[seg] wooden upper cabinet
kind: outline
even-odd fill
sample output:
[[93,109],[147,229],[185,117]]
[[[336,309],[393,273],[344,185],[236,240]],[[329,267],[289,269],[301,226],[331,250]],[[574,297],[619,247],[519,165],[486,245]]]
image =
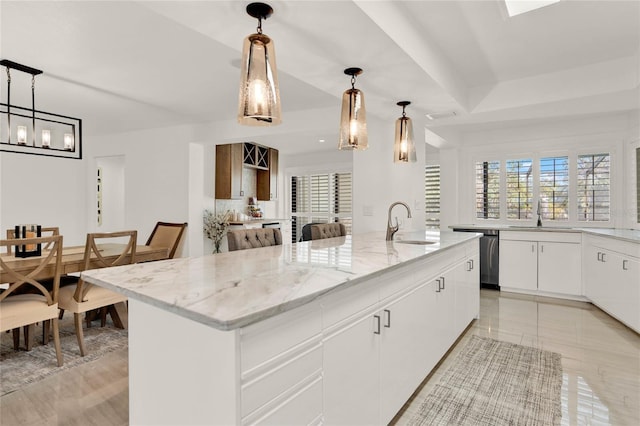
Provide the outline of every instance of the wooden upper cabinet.
[[235,143],[216,146],[215,195],[215,199],[242,199],[245,195],[243,189],[243,167],[256,169],[256,195],[258,200],[262,201],[277,200],[278,164],[278,150],[251,143]]
[[261,201],[265,201],[276,200],[278,197],[278,150],[272,148],[268,148],[267,158],[268,156],[268,169],[266,170],[261,169],[257,170],[257,198]]
[[216,145],[216,152],[215,189],[215,199],[241,199],[244,195],[242,188],[243,161],[244,157],[242,142],[235,144]]

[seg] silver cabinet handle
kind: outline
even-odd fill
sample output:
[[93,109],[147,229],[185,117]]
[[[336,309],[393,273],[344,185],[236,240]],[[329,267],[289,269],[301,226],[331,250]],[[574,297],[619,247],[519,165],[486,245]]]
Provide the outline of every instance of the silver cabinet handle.
[[626,271],[627,270],[628,270],[627,266],[628,260],[624,259],[622,265],[622,269]]
[[472,264],[471,260],[469,260],[465,263],[467,263],[467,268],[466,270],[467,272],[472,270]]
[[532,244],[532,253],[535,252],[535,246],[536,245]]
[[441,292],[441,284],[440,279],[436,279],[437,285],[438,283],[438,287],[436,291],[437,292]]
[[441,290],[444,290],[445,288],[445,277],[440,277],[442,285]]
[[602,262],[606,262],[606,258],[605,257],[606,253],[603,252],[601,255],[601,260]]
[[541,245],[541,253],[545,252],[544,251],[544,245]]
[[471,264],[471,269],[474,269],[474,260],[472,259],[470,260]]
[[602,256],[602,252],[598,252],[597,255],[597,259],[598,261],[602,261],[601,256]]
[[390,328],[391,326],[391,315],[390,310],[386,309],[384,311],[387,315],[387,320],[385,325],[383,326],[386,328]]
[[374,331],[374,334],[380,335],[380,324],[381,326],[380,320],[380,316],[378,315],[374,315],[375,320],[376,318],[377,325],[377,329],[378,330]]

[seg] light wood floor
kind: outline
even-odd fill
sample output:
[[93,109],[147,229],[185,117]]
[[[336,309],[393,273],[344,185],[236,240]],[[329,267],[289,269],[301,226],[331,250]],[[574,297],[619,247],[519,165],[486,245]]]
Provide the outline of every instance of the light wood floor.
[[[447,368],[453,358],[471,335],[478,335],[562,353],[564,383],[562,391],[563,424],[572,425],[601,424],[640,426],[640,336],[588,303],[563,301],[482,290],[481,295],[481,318],[473,323],[459,341],[394,420],[397,425],[406,424],[420,405],[421,396],[426,395]],[[128,375],[127,354],[125,350],[111,353],[101,359],[63,372],[0,398],[0,425],[128,425]]]

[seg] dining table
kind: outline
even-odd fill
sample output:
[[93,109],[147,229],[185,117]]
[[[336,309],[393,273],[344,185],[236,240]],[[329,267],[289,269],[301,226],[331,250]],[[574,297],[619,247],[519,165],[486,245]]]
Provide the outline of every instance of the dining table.
[[[61,271],[61,275],[80,272],[84,270],[84,252],[85,246],[70,246],[62,248]],[[138,245],[136,248],[135,263],[165,259],[168,257],[169,247]],[[0,258],[11,268],[19,272],[25,272],[30,270],[35,265],[39,264],[39,257],[28,257],[24,258],[16,257],[15,254],[0,253]],[[98,245],[99,250],[102,256],[109,260],[115,260],[124,248],[125,244],[110,243]],[[44,267],[35,279],[49,279],[53,278],[54,272],[53,273],[54,265]],[[10,277],[6,272],[0,271],[0,284],[7,288]],[[94,269],[100,266],[96,261],[87,269]],[[46,255],[45,251],[42,255]]]

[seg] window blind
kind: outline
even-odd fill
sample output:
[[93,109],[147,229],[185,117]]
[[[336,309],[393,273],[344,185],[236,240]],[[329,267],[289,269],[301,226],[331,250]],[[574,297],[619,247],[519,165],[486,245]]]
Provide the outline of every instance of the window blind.
[[351,234],[352,217],[352,172],[332,173],[296,176],[291,177],[291,192],[292,242],[298,242],[302,235],[302,227],[309,223],[326,223],[339,221],[345,225],[347,232]]
[[500,161],[485,161],[476,163],[475,171],[476,213],[476,218],[489,219],[499,219],[500,213]]
[[440,228],[440,165],[427,165],[425,168],[425,222],[426,228]]
[[610,158],[609,154],[594,154],[592,155],[582,155],[578,156],[577,167],[577,189],[578,211],[578,221],[610,221]]
[[566,155],[561,157],[553,157],[541,158],[540,163],[540,193],[541,215],[543,220],[556,220],[563,221],[569,219],[568,202],[569,204],[569,159]]
[[532,159],[521,159],[517,160],[506,160],[506,181],[507,189],[506,193],[507,199],[507,219],[530,219],[532,216],[532,194],[533,192]]

